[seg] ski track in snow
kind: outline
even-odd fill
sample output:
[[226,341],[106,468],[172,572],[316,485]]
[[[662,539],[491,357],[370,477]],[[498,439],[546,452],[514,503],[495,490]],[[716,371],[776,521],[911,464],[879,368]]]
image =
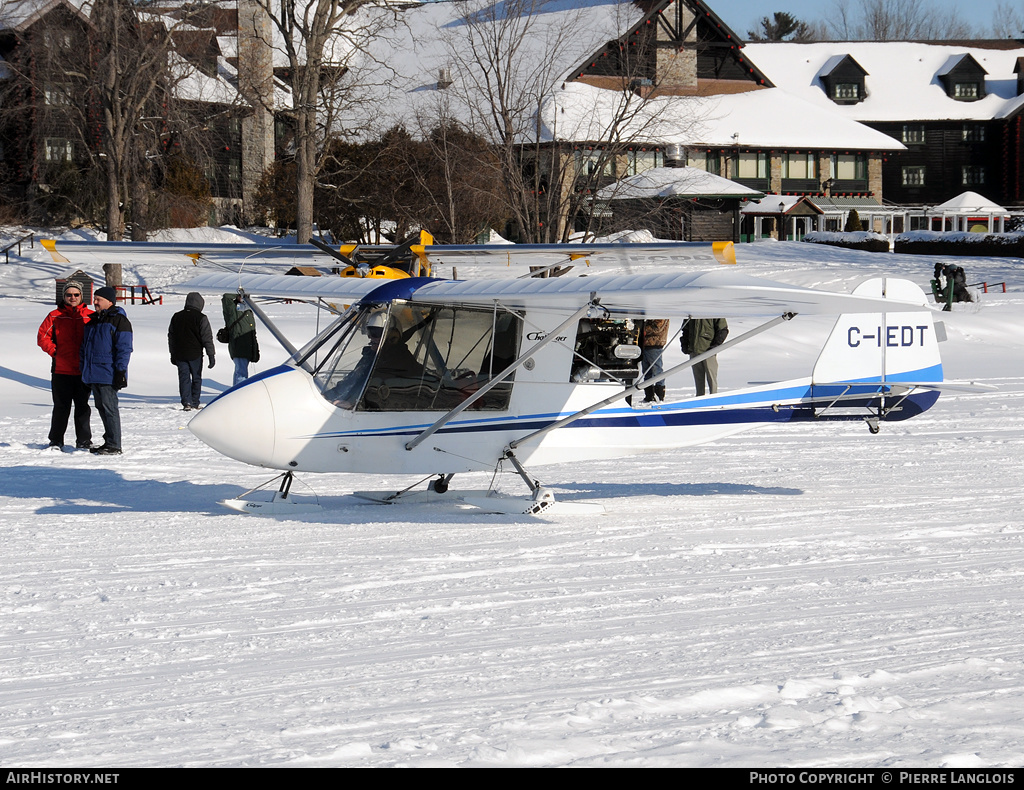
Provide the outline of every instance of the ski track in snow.
[[[1024,313],[1024,273],[1018,260],[978,259],[967,264],[970,279],[1009,280],[1010,290],[946,316],[950,340],[941,346],[948,376],[996,384],[994,393],[944,395],[933,409],[912,421],[884,425],[878,437],[855,424],[777,425],[707,446],[676,452],[534,470],[566,500],[601,501],[609,513],[570,519],[490,516],[452,505],[380,507],[344,495],[359,488],[403,489],[413,478],[344,474],[300,477],[292,493],[319,496],[325,513],[279,521],[232,514],[216,504],[271,476],[219,456],[188,433],[165,349],[166,325],[183,298],[172,295],[163,307],[129,307],[137,348],[122,403],[126,455],[116,459],[43,451],[49,418],[48,363],[34,341],[61,267],[38,261],[0,268],[0,396],[0,551],[0,766],[474,766],[1018,766],[1024,762],[1024,605]],[[755,274],[839,290],[882,270],[926,283],[935,259],[855,253],[805,244],[740,245],[740,263]],[[723,388],[806,373],[831,322],[798,322],[721,358]],[[209,397],[225,387],[232,369],[225,353],[204,384]],[[276,315],[308,334],[309,314],[278,305]],[[263,332],[264,369],[284,356]],[[487,487],[490,475],[464,475],[458,487]],[[519,491],[519,479],[506,471],[498,478],[502,489]],[[689,392],[686,378],[670,382],[670,390]]]

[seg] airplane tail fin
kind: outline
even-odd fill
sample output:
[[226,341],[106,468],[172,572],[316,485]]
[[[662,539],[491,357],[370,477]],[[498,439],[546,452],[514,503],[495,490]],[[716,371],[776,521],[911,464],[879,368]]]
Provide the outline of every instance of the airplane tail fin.
[[[943,324],[934,322],[932,311],[899,311],[871,314],[844,314],[839,317],[816,362],[812,374],[812,386],[845,382],[868,383],[940,383],[944,377],[937,343],[945,340]],[[859,284],[853,294],[927,304],[924,292],[915,284],[907,280],[891,278],[874,278]]]

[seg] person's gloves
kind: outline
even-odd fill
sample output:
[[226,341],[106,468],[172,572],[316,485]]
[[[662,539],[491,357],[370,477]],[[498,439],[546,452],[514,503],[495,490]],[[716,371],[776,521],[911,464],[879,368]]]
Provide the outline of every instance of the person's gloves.
[[119,370],[114,372],[113,383],[113,387],[118,391],[127,387],[127,376],[126,371]]
[[215,366],[215,358],[211,356],[208,361],[208,369],[213,369]]

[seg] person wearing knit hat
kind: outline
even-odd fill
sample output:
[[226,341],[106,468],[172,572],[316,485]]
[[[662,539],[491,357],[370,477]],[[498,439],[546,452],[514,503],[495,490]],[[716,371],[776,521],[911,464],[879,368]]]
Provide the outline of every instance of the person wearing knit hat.
[[83,382],[91,387],[96,408],[104,425],[103,446],[91,450],[95,455],[121,455],[121,427],[117,392],[127,386],[127,370],[133,347],[133,331],[124,309],[116,305],[116,292],[114,288],[107,286],[95,290],[94,301],[97,311],[86,326],[80,353],[80,362]]
[[78,449],[92,448],[89,398],[90,390],[82,381],[80,366],[80,350],[87,322],[93,313],[84,302],[84,289],[79,281],[71,279],[64,284],[60,306],[46,316],[37,333],[37,345],[51,357],[51,389],[53,408],[48,438],[50,449],[63,450],[65,434],[73,406],[76,443]]
[[94,304],[96,297],[104,298],[103,299],[112,304],[116,303],[116,290],[110,286],[104,286],[94,291]]
[[191,292],[186,297],[184,309],[173,315],[168,328],[168,344],[171,364],[178,368],[179,394],[183,410],[188,411],[200,408],[203,355],[205,349],[209,369],[215,366],[215,350],[210,322],[203,312],[205,301],[199,292]]

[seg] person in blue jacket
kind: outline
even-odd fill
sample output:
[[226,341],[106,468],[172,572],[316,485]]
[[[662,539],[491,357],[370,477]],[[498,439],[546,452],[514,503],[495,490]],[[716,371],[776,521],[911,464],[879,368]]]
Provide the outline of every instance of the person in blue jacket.
[[92,448],[91,453],[102,455],[121,455],[121,430],[117,392],[127,386],[127,370],[133,347],[133,336],[132,327],[123,308],[116,305],[116,293],[114,288],[108,286],[97,289],[93,295],[96,311],[86,325],[80,352],[80,364],[83,383],[89,386],[92,391],[95,405],[104,426],[103,446]]

